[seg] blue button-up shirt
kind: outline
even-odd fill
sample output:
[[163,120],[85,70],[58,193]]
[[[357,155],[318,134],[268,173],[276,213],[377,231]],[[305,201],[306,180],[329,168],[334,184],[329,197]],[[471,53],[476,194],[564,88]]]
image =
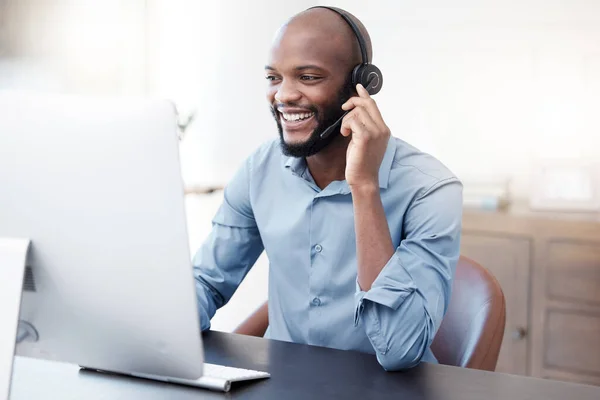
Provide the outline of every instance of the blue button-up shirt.
[[386,370],[408,369],[421,361],[435,362],[430,345],[446,311],[451,293],[452,282],[459,253],[462,212],[462,184],[442,163],[392,135],[379,171],[380,194],[396,251],[367,292],[362,291],[357,280],[357,260],[352,195],[346,181],[334,181],[322,190],[314,183],[304,158],[288,158],[280,152],[278,139],[264,144],[245,161],[224,191],[224,200],[214,218],[212,231],[193,259],[202,330],[208,329],[215,311],[227,302],[264,249],[269,261],[269,327],[266,336],[273,339],[373,353]]

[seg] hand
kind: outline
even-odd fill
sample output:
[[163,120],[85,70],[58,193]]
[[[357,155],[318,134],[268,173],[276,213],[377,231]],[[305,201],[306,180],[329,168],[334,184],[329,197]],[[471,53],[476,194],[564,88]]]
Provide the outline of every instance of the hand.
[[367,91],[362,85],[358,83],[357,88],[358,97],[353,97],[341,106],[343,110],[352,110],[343,119],[340,130],[342,135],[346,137],[351,136],[351,140],[347,149],[345,178],[351,189],[365,186],[378,187],[378,181],[379,169],[386,150],[391,133],[384,121],[376,104]]

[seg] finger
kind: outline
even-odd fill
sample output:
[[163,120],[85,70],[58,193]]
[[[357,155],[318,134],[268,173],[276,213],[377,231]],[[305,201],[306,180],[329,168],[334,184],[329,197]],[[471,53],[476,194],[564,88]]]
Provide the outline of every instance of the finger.
[[360,107],[368,111],[374,121],[379,121],[378,125],[383,128],[384,124],[383,119],[375,101],[371,98],[355,97],[351,97],[342,107],[343,110],[349,110]]
[[353,140],[364,140],[370,137],[370,131],[364,122],[360,121],[357,117],[352,117],[354,118],[349,119],[346,123],[342,125],[341,132],[343,136],[347,136],[352,135]]
[[349,109],[356,107],[365,107],[365,109],[368,105],[368,99],[365,99],[361,97],[352,97],[346,101],[347,102],[343,104],[342,108]]
[[369,112],[363,108],[358,107],[354,111],[355,115],[355,119],[364,125],[366,129],[365,131],[370,135],[378,130],[378,127],[375,120]]
[[360,98],[369,99],[371,98],[369,93],[368,92],[363,86],[363,85],[359,83],[359,84],[356,85],[356,91]]
[[360,135],[366,137],[373,136],[374,132],[378,131],[376,124],[366,111],[361,109],[355,109],[348,114],[343,120],[340,130],[343,136],[347,136],[351,133],[354,135]]
[[351,97],[343,104],[342,104],[341,108],[344,110],[350,110],[356,107],[356,105],[354,101],[356,99],[360,99],[356,97]]
[[352,114],[348,114],[343,120],[341,125],[340,128],[340,132],[342,136],[347,137],[354,133],[352,132],[357,132],[360,130],[364,129],[361,124],[359,127],[355,120],[355,116]]

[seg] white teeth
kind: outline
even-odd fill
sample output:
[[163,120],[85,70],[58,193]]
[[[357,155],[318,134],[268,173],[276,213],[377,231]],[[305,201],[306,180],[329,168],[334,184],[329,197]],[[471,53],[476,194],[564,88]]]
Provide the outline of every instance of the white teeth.
[[314,114],[312,113],[296,113],[290,114],[286,113],[282,113],[283,117],[286,121],[296,121],[305,119],[310,117]]

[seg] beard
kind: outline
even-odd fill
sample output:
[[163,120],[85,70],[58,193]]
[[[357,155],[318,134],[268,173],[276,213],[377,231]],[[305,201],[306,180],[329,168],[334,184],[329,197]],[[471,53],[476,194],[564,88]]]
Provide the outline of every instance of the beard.
[[[280,146],[283,154],[287,156],[298,158],[308,157],[316,154],[333,142],[340,134],[340,129],[338,126],[326,139],[321,139],[320,134],[337,121],[345,111],[340,108],[352,95],[352,85],[348,81],[333,103],[320,110],[314,105],[304,107],[314,113],[315,118],[318,122],[317,126],[313,131],[308,139],[299,143],[286,143],[283,134],[283,128],[280,119],[280,115],[272,104],[271,111],[277,125],[280,139]],[[297,104],[286,104],[289,106],[300,106]]]

